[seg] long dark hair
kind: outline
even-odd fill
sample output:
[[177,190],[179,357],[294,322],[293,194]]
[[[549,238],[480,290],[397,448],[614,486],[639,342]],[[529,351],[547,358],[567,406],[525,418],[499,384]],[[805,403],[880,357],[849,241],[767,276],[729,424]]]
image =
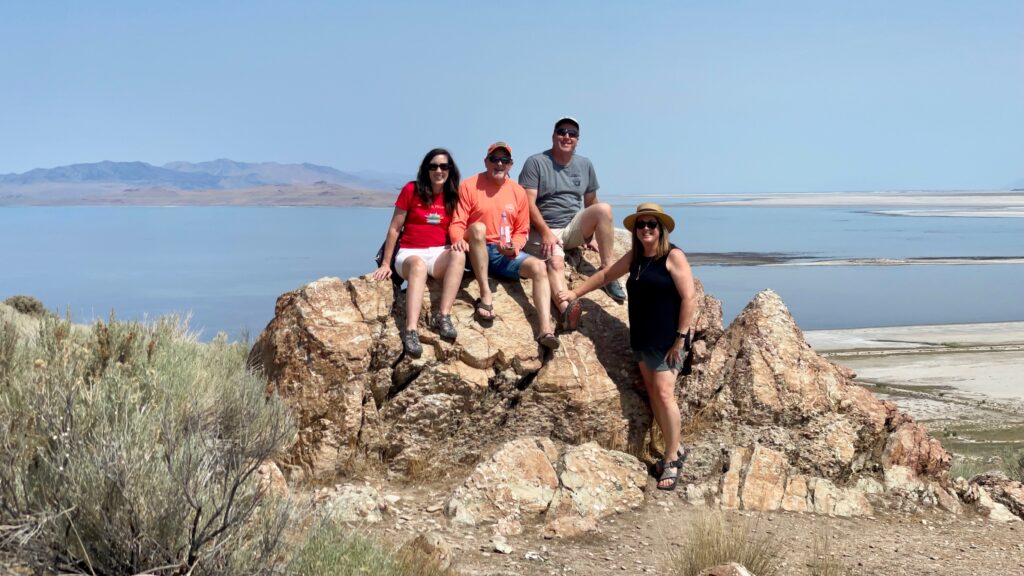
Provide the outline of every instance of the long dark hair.
[[435,156],[443,154],[448,158],[449,168],[448,177],[443,186],[443,201],[446,213],[451,217],[458,202],[458,190],[460,182],[460,173],[450,152],[443,148],[435,148],[428,152],[421,162],[415,183],[416,192],[422,203],[428,206],[432,204],[434,200],[433,190],[429,176],[428,165]]

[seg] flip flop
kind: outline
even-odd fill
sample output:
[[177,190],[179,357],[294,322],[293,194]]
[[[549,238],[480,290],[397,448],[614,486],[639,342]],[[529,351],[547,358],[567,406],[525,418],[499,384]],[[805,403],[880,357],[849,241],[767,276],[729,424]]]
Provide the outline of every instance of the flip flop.
[[[493,303],[489,304],[483,303],[481,299],[477,298],[474,302],[474,316],[480,323],[489,323],[493,321],[496,316],[493,311]],[[486,311],[487,315],[482,314]]]

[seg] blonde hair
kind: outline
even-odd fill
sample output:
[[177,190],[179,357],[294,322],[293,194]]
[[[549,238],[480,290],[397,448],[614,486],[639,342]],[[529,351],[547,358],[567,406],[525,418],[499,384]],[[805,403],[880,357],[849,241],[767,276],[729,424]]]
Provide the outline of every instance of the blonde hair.
[[[659,217],[657,220],[659,232],[659,237],[655,249],[654,259],[656,260],[661,258],[668,254],[670,250],[669,234]],[[638,227],[634,225],[632,236],[632,254],[631,263],[635,263],[644,253],[643,247],[637,235]]]

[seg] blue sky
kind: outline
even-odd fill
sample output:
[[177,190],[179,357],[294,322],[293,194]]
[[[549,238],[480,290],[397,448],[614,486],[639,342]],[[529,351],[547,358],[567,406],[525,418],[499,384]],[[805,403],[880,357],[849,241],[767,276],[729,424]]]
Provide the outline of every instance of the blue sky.
[[0,173],[99,160],[200,161],[224,157],[242,161],[314,162],[342,169],[413,173],[423,153],[436,145],[450,148],[465,175],[480,170],[487,143],[508,140],[518,160],[550,146],[551,123],[562,114],[576,115],[583,127],[579,152],[593,159],[606,194],[725,193],[899,189],[992,189],[1024,181],[1024,1],[990,1],[566,2],[438,2],[5,2],[0,9]]

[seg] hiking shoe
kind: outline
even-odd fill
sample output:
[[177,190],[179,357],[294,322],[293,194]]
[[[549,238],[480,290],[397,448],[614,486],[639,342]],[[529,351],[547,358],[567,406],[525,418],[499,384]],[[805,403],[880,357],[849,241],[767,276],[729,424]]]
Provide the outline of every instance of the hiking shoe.
[[618,280],[613,280],[604,286],[603,289],[612,299],[621,304],[626,300],[626,294]]
[[564,331],[573,331],[577,329],[579,320],[582,312],[582,306],[578,299],[574,299],[568,303],[565,310],[561,313],[562,327]]
[[450,340],[455,340],[458,334],[453,324],[450,314],[435,314],[431,316],[430,323],[430,327],[436,331],[443,339]]
[[408,330],[403,334],[402,339],[403,345],[407,354],[414,358],[419,358],[423,351],[417,331],[413,330]]

